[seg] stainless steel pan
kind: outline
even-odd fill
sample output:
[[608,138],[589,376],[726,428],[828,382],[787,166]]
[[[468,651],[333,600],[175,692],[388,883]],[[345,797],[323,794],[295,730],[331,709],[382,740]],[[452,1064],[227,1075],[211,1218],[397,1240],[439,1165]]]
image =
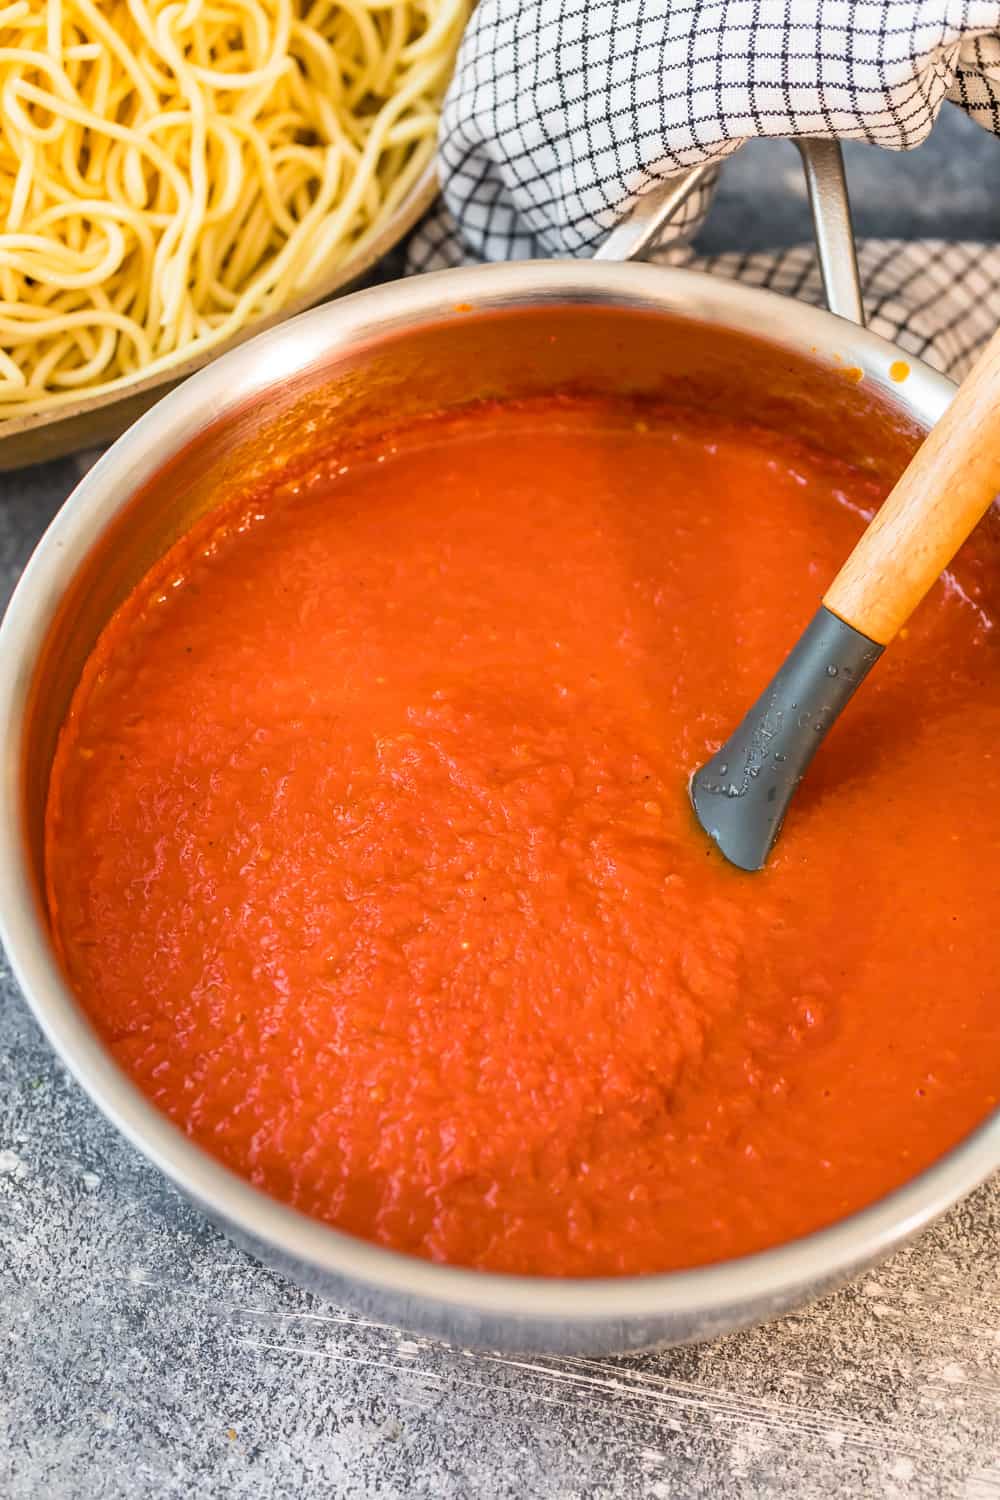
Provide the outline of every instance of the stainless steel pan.
[[[602,1353],[710,1337],[792,1309],[885,1255],[1000,1165],[1000,1114],[901,1190],[831,1228],[753,1257],[686,1272],[590,1281],[515,1278],[432,1265],[351,1238],[266,1197],[205,1154],[161,1115],[118,1070],[77,1006],[54,957],[41,896],[41,832],[47,781],[56,733],[85,658],[110,613],[157,556],[228,489],[325,439],[373,430],[387,419],[469,398],[564,386],[678,393],[722,413],[733,409],[794,431],[891,475],[951,399],[951,383],[909,357],[910,377],[900,386],[888,374],[900,351],[849,320],[769,293],[683,270],[601,258],[592,262],[519,263],[445,272],[360,292],[282,325],[218,360],[167,396],[108,451],[80,484],[44,537],[14,596],[0,634],[0,719],[5,740],[0,805],[0,926],[15,973],[47,1037],[93,1099],[139,1149],[249,1251],[305,1286],[383,1319],[463,1343],[514,1350]],[[828,295],[849,318],[860,310],[837,152],[806,153]],[[633,253],[654,238],[670,195],[691,190],[691,182],[643,202],[641,215],[611,237],[607,254]]]

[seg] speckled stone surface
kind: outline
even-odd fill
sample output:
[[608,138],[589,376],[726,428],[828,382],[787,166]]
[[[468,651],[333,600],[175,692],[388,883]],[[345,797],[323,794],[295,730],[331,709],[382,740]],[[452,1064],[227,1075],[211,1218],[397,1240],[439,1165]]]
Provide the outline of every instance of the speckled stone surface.
[[[0,1495],[6,1500],[282,1500],[286,1497],[544,1497],[548,1500],[728,1500],[732,1497],[1000,1500],[1000,1181],[993,1181],[878,1271],[800,1315],[708,1346],[620,1360],[512,1359],[463,1353],[397,1333],[312,1299],[254,1263],[202,1220],[105,1122],[51,1056],[4,965],[0,964]],[[1000,146],[952,113],[923,150],[903,159],[854,148],[848,158],[858,226],[863,233],[1000,237]],[[755,146],[730,166],[702,244],[709,250],[795,241],[808,231],[792,148]],[[0,479],[0,589],[5,599],[38,536],[75,481],[75,466],[63,463]]]

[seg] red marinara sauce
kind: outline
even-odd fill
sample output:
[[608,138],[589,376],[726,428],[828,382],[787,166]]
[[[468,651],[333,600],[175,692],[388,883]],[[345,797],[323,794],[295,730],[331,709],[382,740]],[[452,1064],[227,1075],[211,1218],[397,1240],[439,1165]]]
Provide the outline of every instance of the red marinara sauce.
[[996,1104],[1000,1074],[1000,952],[991,895],[1000,852],[1000,537],[983,527],[853,703],[809,774],[768,869],[751,877],[729,868],[693,822],[686,783],[780,662],[881,497],[870,478],[766,431],[600,402],[554,401],[478,408],[414,428],[347,463],[332,461],[207,517],[149,575],[107,627],[86,668],[60,740],[47,811],[47,874],[52,921],[71,982],[116,1059],[156,1104],[207,1150],[271,1194],[355,1234],[431,1259],[512,1272],[571,1275],[653,1272],[752,1252],[831,1222],[904,1181],[967,1133]]

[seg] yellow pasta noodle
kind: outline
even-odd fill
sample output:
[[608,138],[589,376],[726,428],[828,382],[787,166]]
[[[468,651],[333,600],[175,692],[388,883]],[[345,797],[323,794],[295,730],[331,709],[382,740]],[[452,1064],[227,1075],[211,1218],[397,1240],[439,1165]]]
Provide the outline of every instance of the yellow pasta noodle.
[[18,0],[0,2],[0,419],[44,411],[173,366],[230,338],[250,321],[277,311],[362,247],[400,203],[433,156],[440,105],[467,12],[467,0]]

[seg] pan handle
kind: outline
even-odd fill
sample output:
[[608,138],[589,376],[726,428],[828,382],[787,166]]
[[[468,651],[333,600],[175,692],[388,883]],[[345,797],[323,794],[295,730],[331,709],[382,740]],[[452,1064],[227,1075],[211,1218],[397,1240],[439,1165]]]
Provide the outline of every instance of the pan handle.
[[830,311],[861,326],[865,325],[865,318],[848,193],[841,146],[838,140],[809,137],[795,140],[802,159],[813,223],[815,241],[827,305]]
[[[812,216],[816,246],[827,304],[831,312],[863,326],[865,322],[846,179],[839,141],[811,137],[795,140],[801,155]],[[714,158],[640,196],[630,214],[612,230],[593,258],[600,260],[621,261],[641,259],[655,244],[664,226],[699,188],[710,186],[720,166]]]
[[719,169],[717,160],[708,160],[652,189],[639,197],[630,213],[611,231],[593,257],[597,260],[621,262],[640,259],[654,247],[663,228],[702,185],[710,186]]

